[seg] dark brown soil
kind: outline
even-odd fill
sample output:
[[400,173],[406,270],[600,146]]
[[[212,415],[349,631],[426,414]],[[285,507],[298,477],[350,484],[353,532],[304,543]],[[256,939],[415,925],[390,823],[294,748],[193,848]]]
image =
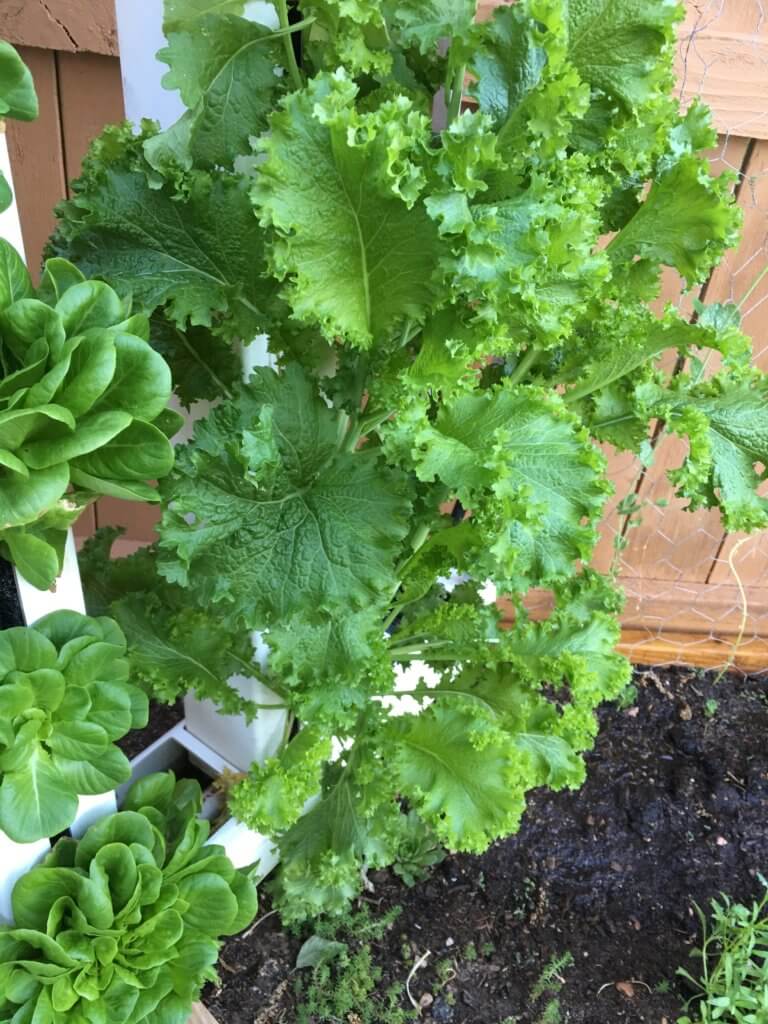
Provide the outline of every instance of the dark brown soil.
[[[410,982],[414,996],[434,999],[420,1018],[426,1024],[538,1024],[549,997],[530,1003],[530,992],[550,958],[570,951],[575,965],[562,970],[561,1020],[575,1024],[674,1023],[685,995],[674,975],[677,966],[686,963],[697,930],[692,901],[704,905],[722,890],[744,902],[761,889],[755,873],[768,870],[768,678],[726,677],[716,686],[712,677],[676,670],[637,673],[637,696],[631,708],[605,708],[600,738],[589,760],[588,782],[578,793],[536,793],[519,835],[498,843],[482,857],[454,856],[435,869],[430,879],[410,890],[387,872],[373,876],[372,910],[401,904],[402,913],[374,954],[386,981],[405,981],[414,961],[430,950],[427,964]],[[222,988],[207,991],[206,1003],[221,1024],[290,1024],[296,1020],[292,969],[301,939],[284,933],[274,915],[263,921],[249,938],[232,940],[223,950]],[[268,898],[262,899],[262,913],[269,910]]]
[[182,701],[178,701],[175,705],[168,705],[152,703],[149,723],[145,729],[131,731],[119,741],[118,745],[129,758],[135,757],[177,724],[184,716]]

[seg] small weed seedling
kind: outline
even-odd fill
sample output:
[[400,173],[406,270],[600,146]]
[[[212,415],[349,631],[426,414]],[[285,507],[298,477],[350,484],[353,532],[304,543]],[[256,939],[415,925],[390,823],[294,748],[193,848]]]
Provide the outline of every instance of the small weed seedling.
[[766,891],[760,901],[754,901],[750,907],[734,902],[723,894],[721,901],[712,900],[710,922],[700,908],[696,907],[702,925],[702,944],[690,954],[701,962],[701,975],[697,979],[687,970],[679,968],[677,973],[693,985],[696,991],[686,1004],[686,1014],[678,1019],[677,1024],[709,1024],[716,1021],[725,1024],[765,1024],[768,1020],[768,916],[765,909],[768,902],[768,882],[760,876]]
[[296,1024],[333,1024],[350,1021],[360,1024],[404,1024],[415,1019],[415,1012],[401,1008],[404,985],[394,984],[381,989],[382,970],[374,964],[372,943],[380,940],[401,911],[397,906],[381,917],[373,919],[366,907],[342,920],[317,922],[314,936],[305,943],[296,966],[311,968],[309,980],[300,974],[295,987],[298,1003]]
[[565,982],[562,975],[563,971],[573,966],[575,959],[569,950],[559,956],[553,955],[545,967],[532,989],[530,995],[530,1001],[531,1007],[546,995],[550,996],[541,1014],[536,1018],[536,1024],[561,1024],[561,1008],[559,994]]

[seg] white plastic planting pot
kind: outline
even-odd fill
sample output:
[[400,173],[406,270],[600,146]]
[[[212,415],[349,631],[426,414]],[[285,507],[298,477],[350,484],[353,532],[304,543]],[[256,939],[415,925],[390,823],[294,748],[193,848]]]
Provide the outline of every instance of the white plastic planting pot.
[[4,833],[0,831],[0,924],[12,923],[11,895],[14,886],[19,879],[41,861],[51,848],[48,839],[28,844],[17,844]]
[[[212,779],[228,771],[236,772],[235,766],[198,739],[187,728],[184,721],[157,740],[133,759],[131,780],[117,790],[117,801],[119,806],[125,794],[133,783],[151,773],[178,769],[180,763],[188,759]],[[212,832],[208,842],[222,846],[236,868],[243,868],[258,864],[258,879],[264,878],[278,864],[279,856],[277,849],[269,838],[248,828],[234,818],[230,818]]]
[[[239,771],[247,771],[254,762],[262,763],[268,758],[275,755],[283,742],[287,725],[287,710],[261,710],[249,724],[242,715],[223,715],[211,700],[201,701],[188,694],[184,699],[187,731],[214,751]],[[244,698],[261,705],[280,705],[280,698],[257,679],[236,675],[227,681]],[[269,652],[260,633],[254,631],[252,638],[256,663],[264,668]]]
[[66,609],[84,614],[86,610],[78,566],[76,547],[71,529],[67,537],[62,572],[50,590],[41,591],[28,582],[16,571],[17,586],[26,624],[31,625],[39,619],[55,611]]

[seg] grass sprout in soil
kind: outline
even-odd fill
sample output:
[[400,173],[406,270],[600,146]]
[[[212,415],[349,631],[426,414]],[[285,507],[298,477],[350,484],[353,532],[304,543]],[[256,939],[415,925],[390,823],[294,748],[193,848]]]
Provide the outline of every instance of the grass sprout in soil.
[[[397,1024],[414,1018],[426,1024],[574,1024],[675,1023],[693,990],[675,969],[699,969],[689,953],[702,939],[695,903],[704,908],[722,893],[748,906],[764,892],[758,874],[768,872],[768,683],[764,677],[717,676],[676,668],[637,671],[630,699],[602,710],[600,739],[589,759],[587,781],[579,792],[535,793],[519,833],[480,856],[450,856],[433,869],[428,879],[409,889],[389,871],[370,874],[370,889],[348,921],[320,922],[294,935],[281,927],[277,914],[264,918],[252,934],[231,940],[223,950],[221,987],[205,992],[205,1002],[221,1024]],[[313,970],[295,971],[298,951],[313,933],[345,945],[344,955]],[[268,896],[262,897],[262,916],[270,911]]]

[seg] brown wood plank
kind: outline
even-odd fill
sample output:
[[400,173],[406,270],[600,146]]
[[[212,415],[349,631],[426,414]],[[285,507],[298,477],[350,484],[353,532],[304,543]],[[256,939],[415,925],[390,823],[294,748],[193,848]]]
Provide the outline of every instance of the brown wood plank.
[[[745,638],[755,634],[754,626],[760,626],[759,633],[768,640],[768,588],[761,586],[741,588],[732,580],[716,584],[697,582],[658,580],[626,576],[617,578],[617,583],[626,593],[626,604],[622,618],[623,627],[642,631],[651,636],[662,632],[710,635],[734,638],[741,634],[746,599],[750,628],[745,631]],[[532,619],[542,619],[550,614],[553,601],[549,590],[535,589],[526,595],[524,603]],[[498,603],[504,621],[508,623],[514,620],[514,609],[509,599],[501,598]]]
[[0,37],[16,45],[31,46],[53,51],[74,52],[90,52],[115,56],[118,52],[115,0],[4,0],[0,5]]
[[[744,672],[768,672],[768,593],[763,590],[756,595],[762,603],[765,626],[760,636],[750,632],[740,638],[732,604],[740,599],[736,588],[712,588],[700,583],[687,593],[665,594],[663,588],[669,588],[667,581],[646,581],[648,602],[644,606],[640,624],[623,626],[618,650],[637,664],[662,664],[677,663],[706,668],[720,668],[727,665]],[[691,630],[668,628],[669,624],[684,625],[686,620],[682,609],[688,601],[694,611],[709,608],[713,590],[719,594],[720,607],[729,612],[720,619],[725,628],[720,631],[712,629],[711,624],[702,630],[703,618],[697,623],[690,615],[688,620],[700,628]],[[534,619],[545,617],[551,611],[552,601],[548,591],[532,591],[526,598],[526,606]],[[503,598],[498,602],[504,622],[511,623],[515,614],[509,601]],[[637,609],[633,613],[631,596],[627,610],[638,619]],[[664,616],[668,611],[677,619],[665,621]],[[623,581],[629,587],[638,581]]]
[[120,122],[125,118],[120,64],[117,58],[88,53],[61,53],[57,56],[65,166],[68,181],[78,176],[82,160],[92,140],[109,124]]
[[192,1015],[189,1020],[189,1024],[219,1024],[203,1004],[195,1004]]
[[[698,95],[712,108],[714,124],[719,133],[762,139],[768,138],[768,110],[765,105],[768,94],[768,25],[763,4],[754,0],[687,0],[687,17],[679,27],[675,66],[680,86],[679,92],[684,108]],[[497,6],[501,6],[507,0],[480,0],[478,7],[478,20],[487,20]]]
[[658,580],[633,577],[619,577],[618,582],[628,596],[621,623],[627,628],[648,630],[657,633],[685,633],[736,637],[742,630],[745,599],[747,608],[747,627],[744,636],[752,636],[758,626],[760,634],[768,638],[768,590],[764,586],[744,587],[744,594],[732,579],[719,583]]
[[100,528],[106,526],[122,526],[125,530],[124,541],[137,541],[144,544],[157,540],[155,529],[160,517],[161,511],[158,505],[124,501],[113,498],[102,498],[96,506],[96,526]]
[[[645,503],[641,525],[627,532],[628,545],[622,553],[621,575],[671,580],[706,581],[722,544],[723,533],[719,512],[715,510],[686,511],[687,501],[676,497],[667,477],[667,471],[681,465],[687,453],[687,442],[668,434],[659,442],[653,464],[645,475],[638,491],[638,498]],[[745,238],[739,248],[726,256],[719,268],[715,270],[706,289],[706,302],[724,302],[732,298],[732,268],[744,259],[743,252],[754,252],[755,240]],[[748,140],[732,138],[722,139],[720,149],[711,155],[712,167],[716,173],[740,168],[748,151]],[[680,308],[687,314],[691,311],[690,296]],[[740,204],[746,203],[745,185],[740,194]],[[660,500],[669,503],[663,507],[656,505]],[[717,362],[711,358],[710,367],[716,368]]]
[[[739,302],[768,262],[768,141],[760,141],[755,145],[747,170],[747,178],[742,194],[742,205],[745,211],[743,242],[731,263],[728,281],[731,297]],[[734,577],[730,559],[744,585],[768,587],[768,535],[763,532],[753,535],[742,544],[743,535],[737,534],[723,538],[724,542],[709,578],[711,583],[734,582]],[[743,324],[745,332],[754,339],[755,363],[764,371],[768,371],[768,275],[762,281],[745,302],[743,308]],[[768,495],[768,484],[764,484],[761,494]]]
[[637,665],[681,664],[708,669],[721,669],[726,667],[730,670],[746,673],[762,673],[768,671],[768,640],[754,638],[744,642],[736,648],[732,642],[699,634],[666,634],[662,637],[651,635],[641,630],[624,630],[617,649]]
[[73,531],[76,541],[83,540],[89,537],[95,532],[96,526],[96,515],[94,506],[90,505],[82,514],[73,527]]
[[686,20],[678,31],[678,46],[676,66],[683,106],[699,95],[712,109],[714,122],[719,132],[750,138],[768,139],[768,26],[762,4],[751,0],[688,0]]
[[14,183],[28,265],[37,279],[43,250],[54,224],[53,208],[65,195],[66,179],[60,121],[60,110],[55,54],[42,49],[22,48],[19,52],[31,70],[39,98],[40,116],[35,122],[8,121],[7,126],[10,158],[13,171]]

